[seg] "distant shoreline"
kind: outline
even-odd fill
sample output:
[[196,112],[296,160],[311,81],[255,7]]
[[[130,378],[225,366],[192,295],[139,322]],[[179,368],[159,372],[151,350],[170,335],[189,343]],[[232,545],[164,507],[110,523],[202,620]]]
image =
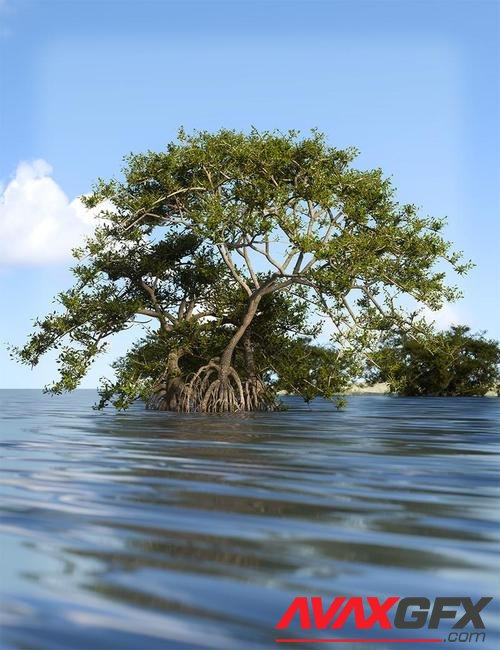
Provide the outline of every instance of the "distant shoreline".
[[[361,384],[352,386],[343,394],[348,395],[355,395],[359,394],[374,395],[387,395],[391,394],[389,387],[388,383],[377,383],[373,385],[369,385]],[[496,391],[490,389],[483,397],[498,397]],[[397,395],[395,393],[391,393],[394,395]],[[469,396],[472,397],[477,397],[475,396]]]
[[346,395],[367,394],[377,394],[377,395],[390,393],[389,385],[386,383],[377,383],[373,385],[358,384],[360,385],[353,385],[347,390],[345,392]]

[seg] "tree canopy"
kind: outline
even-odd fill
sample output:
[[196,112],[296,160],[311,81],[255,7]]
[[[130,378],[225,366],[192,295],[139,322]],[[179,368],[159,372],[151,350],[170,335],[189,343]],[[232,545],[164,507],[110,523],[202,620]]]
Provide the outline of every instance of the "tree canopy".
[[[132,326],[139,330],[137,343],[114,365],[115,379],[105,380],[101,388],[101,407],[110,401],[122,409],[137,397],[156,409],[214,412],[273,409],[276,389],[296,392],[308,400],[318,396],[331,397],[343,389],[360,367],[361,359],[389,332],[430,332],[419,308],[426,304],[433,309],[459,296],[457,289],[446,284],[442,263],[447,261],[456,272],[465,273],[468,267],[441,234],[444,220],[420,215],[415,205],[397,203],[391,181],[379,170],[357,170],[352,165],[358,151],[329,146],[319,131],[302,138],[298,132],[239,132],[223,129],[215,133],[179,131],[178,140],[169,144],[165,151],[129,155],[119,179],[100,180],[84,200],[88,207],[99,207],[99,223],[93,236],[75,253],[74,286],[57,296],[58,309],[36,322],[33,334],[15,353],[22,362],[33,365],[50,349],[58,350],[59,378],[48,389],[56,393],[74,389],[113,335]],[[320,348],[313,339],[327,323],[330,344]]]
[[452,326],[449,330],[424,337],[398,334],[391,336],[385,343],[372,357],[377,366],[372,367],[371,376],[372,381],[388,382],[392,392],[407,395],[463,396],[484,395],[490,390],[500,389],[500,347],[497,341],[488,339],[482,334],[473,335],[467,326]]

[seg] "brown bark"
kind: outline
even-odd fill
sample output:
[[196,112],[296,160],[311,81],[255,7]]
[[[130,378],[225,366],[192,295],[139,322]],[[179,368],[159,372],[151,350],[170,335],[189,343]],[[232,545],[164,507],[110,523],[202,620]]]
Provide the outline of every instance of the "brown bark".
[[243,319],[241,324],[234,334],[224,351],[221,357],[220,362],[221,372],[227,371],[230,368],[233,354],[235,349],[251,323],[257,311],[262,295],[262,293],[257,292],[257,294],[250,300],[248,309]]
[[152,410],[177,411],[180,409],[180,401],[182,393],[184,387],[184,383],[180,377],[181,373],[179,366],[179,361],[183,353],[183,349],[177,349],[170,352],[167,358],[167,367],[162,379],[157,386],[147,404],[147,408]]
[[255,362],[253,345],[251,339],[247,330],[243,336],[243,345],[245,361],[249,377],[253,378],[257,377],[256,365]]

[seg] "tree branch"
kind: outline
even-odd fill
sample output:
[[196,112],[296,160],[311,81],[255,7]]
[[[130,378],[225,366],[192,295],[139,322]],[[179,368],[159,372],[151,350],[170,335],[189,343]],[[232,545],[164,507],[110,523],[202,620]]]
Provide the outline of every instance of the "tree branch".
[[237,271],[233,261],[232,260],[225,244],[224,243],[216,244],[219,251],[234,278],[246,292],[250,296],[252,295],[252,291],[241,275]]
[[149,296],[153,305],[155,311],[163,329],[167,329],[166,319],[170,320],[172,324],[176,324],[176,319],[172,316],[162,310],[158,302],[154,289],[151,287],[141,278],[140,285]]
[[256,289],[260,288],[260,283],[251,263],[248,253],[248,247],[253,245],[248,243],[242,246],[243,252],[238,248],[236,248],[237,253],[244,259],[249,272],[253,283]]

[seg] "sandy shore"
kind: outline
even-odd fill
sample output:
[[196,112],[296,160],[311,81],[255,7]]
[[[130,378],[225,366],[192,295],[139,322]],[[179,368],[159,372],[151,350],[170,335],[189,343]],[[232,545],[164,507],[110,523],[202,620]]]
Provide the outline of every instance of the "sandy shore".
[[389,393],[389,388],[388,384],[384,383],[377,383],[373,385],[368,385],[360,384],[351,386],[346,392],[345,394],[384,394]]
[[[388,384],[384,383],[377,383],[372,386],[361,384],[352,386],[347,390],[345,394],[349,395],[356,394],[387,394],[390,392]],[[498,397],[497,392],[493,390],[491,390],[486,393],[485,397]]]
[[[369,395],[382,395],[390,393],[389,385],[386,383],[377,383],[373,385],[359,384],[355,384],[348,388],[343,394],[348,395],[366,394]],[[484,396],[489,397],[498,397],[496,391],[491,390]],[[286,391],[280,391],[277,395],[287,395]]]

